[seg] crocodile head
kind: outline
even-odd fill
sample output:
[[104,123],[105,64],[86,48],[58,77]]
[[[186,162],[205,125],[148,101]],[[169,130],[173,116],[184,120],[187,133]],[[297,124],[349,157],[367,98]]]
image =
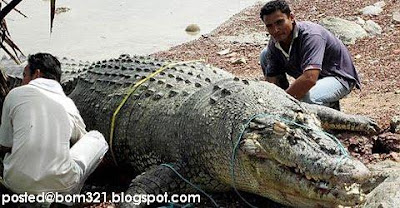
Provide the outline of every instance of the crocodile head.
[[359,183],[368,178],[369,170],[359,161],[348,156],[344,147],[333,137],[323,132],[318,119],[312,114],[298,112],[293,114],[292,120],[283,120],[277,117],[267,116],[261,116],[254,119],[250,122],[241,139],[239,155],[240,161],[246,161],[248,173],[250,173],[252,182],[236,181],[236,186],[242,186],[241,189],[250,191],[287,205],[305,207],[321,207],[339,205],[354,205],[362,202],[364,197],[359,188]]

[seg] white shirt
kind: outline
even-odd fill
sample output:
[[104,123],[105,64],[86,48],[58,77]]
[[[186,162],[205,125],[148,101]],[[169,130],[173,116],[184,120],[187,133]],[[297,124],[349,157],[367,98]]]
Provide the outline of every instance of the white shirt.
[[64,192],[69,190],[79,183],[82,172],[70,156],[70,140],[76,140],[86,133],[85,125],[73,101],[65,95],[60,84],[54,80],[38,78],[33,80],[27,85],[15,88],[6,97],[3,107],[0,130],[0,145],[7,147],[12,147],[12,152],[6,154],[4,160],[4,184],[13,191],[17,193],[21,193],[26,192],[36,194],[43,192],[54,191]]

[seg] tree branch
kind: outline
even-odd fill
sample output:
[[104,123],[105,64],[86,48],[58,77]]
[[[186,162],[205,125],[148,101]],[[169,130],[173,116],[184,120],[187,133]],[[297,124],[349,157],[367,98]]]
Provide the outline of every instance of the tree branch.
[[0,21],[4,19],[5,16],[19,4],[22,0],[13,0],[0,11]]

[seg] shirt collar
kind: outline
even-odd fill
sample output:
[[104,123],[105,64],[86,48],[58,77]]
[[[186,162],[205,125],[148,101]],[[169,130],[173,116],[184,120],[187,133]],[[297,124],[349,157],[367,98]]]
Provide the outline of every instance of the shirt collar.
[[292,40],[296,39],[298,36],[299,32],[299,28],[295,20],[294,24],[293,35],[293,39]]
[[65,94],[59,82],[56,81],[51,79],[41,78],[37,78],[35,79],[30,81],[28,85],[32,85],[44,90],[59,94],[65,95]]
[[279,41],[276,41],[274,38],[275,42],[275,47],[279,49],[284,55],[288,60],[289,56],[293,43],[294,39],[296,39],[298,37],[299,33],[299,29],[297,24],[295,20],[294,24],[293,29],[293,35],[289,49],[289,53],[285,53],[287,52],[283,50],[283,49],[279,43]]

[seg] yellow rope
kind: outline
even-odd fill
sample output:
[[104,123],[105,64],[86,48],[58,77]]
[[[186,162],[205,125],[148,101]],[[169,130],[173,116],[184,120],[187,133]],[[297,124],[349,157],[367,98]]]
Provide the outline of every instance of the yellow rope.
[[197,62],[201,61],[203,60],[193,60],[191,61],[187,61],[171,63],[163,66],[151,74],[147,77],[134,84],[133,86],[131,85],[127,92],[127,94],[123,99],[113,114],[111,122],[111,126],[109,143],[111,155],[115,164],[118,165],[113,151],[113,139],[115,127],[115,123],[116,117],[122,107],[126,102],[133,92],[135,92],[138,87],[148,80],[161,72],[167,68],[170,67],[181,64]]

